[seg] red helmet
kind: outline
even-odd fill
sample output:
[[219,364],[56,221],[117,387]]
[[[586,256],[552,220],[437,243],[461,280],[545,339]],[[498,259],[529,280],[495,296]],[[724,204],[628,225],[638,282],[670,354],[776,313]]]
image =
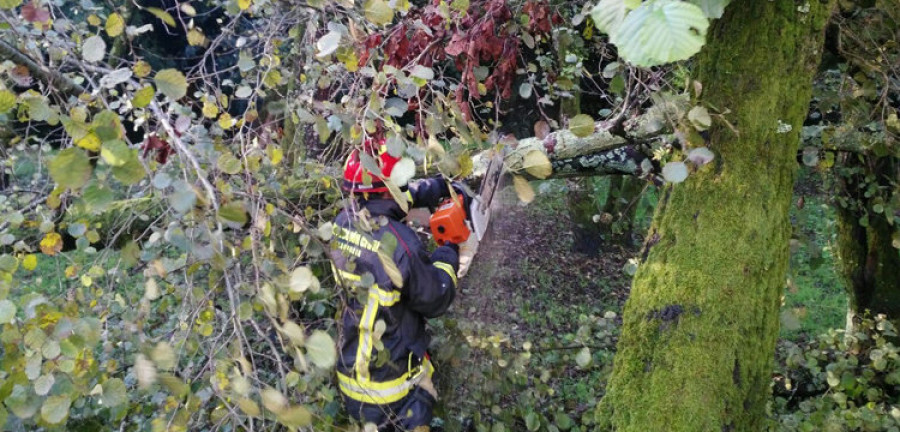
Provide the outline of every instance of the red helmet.
[[347,191],[355,193],[370,192],[384,192],[388,191],[383,179],[389,178],[394,167],[400,159],[389,154],[383,139],[376,141],[370,139],[364,142],[363,150],[374,158],[380,169],[381,173],[372,173],[365,169],[360,160],[358,149],[352,151],[344,165],[342,188]]

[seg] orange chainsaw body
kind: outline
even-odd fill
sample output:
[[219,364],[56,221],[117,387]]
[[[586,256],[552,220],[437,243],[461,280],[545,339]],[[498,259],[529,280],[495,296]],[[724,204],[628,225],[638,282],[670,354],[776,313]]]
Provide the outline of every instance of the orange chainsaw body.
[[465,242],[468,238],[471,232],[466,224],[466,212],[461,197],[457,196],[456,201],[451,198],[444,201],[435,211],[430,219],[430,228],[436,242],[440,245],[451,243],[459,244]]

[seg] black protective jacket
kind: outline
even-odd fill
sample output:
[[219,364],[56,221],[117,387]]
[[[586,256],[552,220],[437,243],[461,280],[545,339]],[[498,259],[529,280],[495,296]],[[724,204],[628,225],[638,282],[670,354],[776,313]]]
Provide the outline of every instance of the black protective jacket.
[[[390,199],[357,199],[353,208],[344,209],[336,218],[334,231],[336,243],[330,254],[335,266],[335,275],[350,293],[342,318],[343,329],[337,368],[342,390],[347,396],[369,403],[391,403],[402,395],[385,389],[389,385],[380,383],[398,382],[411,377],[424,358],[430,339],[426,332],[426,319],[443,315],[454,299],[459,258],[456,246],[441,246],[429,255],[424,245],[413,230],[400,221],[405,215],[397,203]],[[448,187],[445,180],[433,178],[413,183],[406,194],[411,207],[436,207],[448,194]],[[378,395],[389,395],[382,398],[362,398],[353,391],[368,387],[384,390]],[[396,271],[394,278],[402,278],[402,286],[394,285],[388,271],[395,271],[381,261],[390,259]]]

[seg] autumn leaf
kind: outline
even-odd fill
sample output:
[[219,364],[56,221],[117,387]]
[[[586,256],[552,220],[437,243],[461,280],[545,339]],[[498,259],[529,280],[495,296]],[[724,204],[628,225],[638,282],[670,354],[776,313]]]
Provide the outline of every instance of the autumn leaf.
[[35,22],[44,23],[50,20],[50,14],[49,10],[40,6],[35,2],[31,2],[22,7],[21,12],[22,16],[26,21],[34,23]]
[[61,235],[55,232],[51,232],[46,234],[40,243],[40,250],[45,254],[49,256],[54,256],[62,250],[62,239]]
[[115,37],[119,35],[124,31],[125,23],[123,17],[117,13],[113,13],[108,17],[105,25],[105,29],[109,37]]

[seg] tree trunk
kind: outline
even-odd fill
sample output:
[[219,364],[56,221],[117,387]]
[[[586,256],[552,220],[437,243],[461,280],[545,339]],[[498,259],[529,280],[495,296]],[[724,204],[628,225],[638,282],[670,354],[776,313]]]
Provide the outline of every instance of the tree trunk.
[[[597,419],[605,429],[620,431],[762,431],[779,323],[779,306],[788,265],[789,212],[799,134],[811,94],[811,85],[822,46],[825,26],[834,2],[809,2],[809,11],[800,11],[793,0],[733,2],[709,30],[708,43],[697,59],[695,76],[703,85],[702,103],[719,110],[729,109],[728,119],[740,132],[736,134],[718,120],[710,131],[708,145],[718,157],[680,184],[667,187],[660,199],[624,313],[624,324],[607,393],[597,410]],[[779,122],[794,126],[791,132],[779,133]],[[692,146],[704,145],[701,138],[694,136]]]
[[889,224],[886,218],[895,216],[872,212],[875,205],[872,196],[866,197],[867,187],[859,182],[870,174],[879,186],[890,188],[897,177],[897,159],[890,157],[878,158],[853,154],[844,154],[841,168],[864,168],[861,173],[848,178],[843,176],[840,172],[836,174],[846,206],[837,204],[838,226],[837,248],[838,268],[846,281],[849,299],[848,328],[852,328],[854,318],[868,310],[873,314],[885,314],[897,324],[900,319],[900,251],[893,246],[893,236],[897,227]]

